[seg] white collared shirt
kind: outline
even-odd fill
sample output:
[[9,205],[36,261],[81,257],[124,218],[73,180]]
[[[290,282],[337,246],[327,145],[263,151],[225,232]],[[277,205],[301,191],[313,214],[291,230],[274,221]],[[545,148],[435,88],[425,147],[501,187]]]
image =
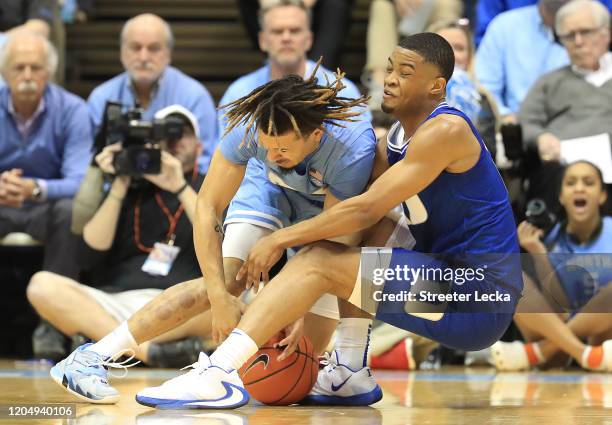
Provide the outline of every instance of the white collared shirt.
[[596,87],[600,87],[605,84],[608,80],[612,79],[612,52],[606,52],[599,60],[599,69],[595,70],[596,71],[581,68],[572,64],[572,70],[577,74],[585,79],[589,83]]

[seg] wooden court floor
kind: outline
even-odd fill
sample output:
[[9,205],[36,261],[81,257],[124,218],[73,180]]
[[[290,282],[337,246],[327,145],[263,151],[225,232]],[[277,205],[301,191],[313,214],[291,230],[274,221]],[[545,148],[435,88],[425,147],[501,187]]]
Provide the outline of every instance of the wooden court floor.
[[[135,392],[146,386],[156,385],[176,375],[175,371],[141,368],[133,369],[125,379],[113,379],[113,384],[122,392],[122,400],[115,406],[100,406],[77,403],[76,419],[27,419],[1,418],[0,424],[87,425],[191,425],[200,424],[223,425],[265,425],[269,424],[294,425],[343,425],[506,424],[568,425],[573,424],[599,424],[612,425],[612,375],[557,371],[533,373],[499,373],[487,368],[461,368],[453,367],[434,372],[401,372],[373,371],[384,392],[384,399],[372,407],[360,408],[267,407],[252,403],[238,410],[226,411],[158,411],[137,404],[134,400]],[[46,370],[16,368],[13,361],[0,361],[0,404],[5,405],[21,403],[70,403],[75,401],[49,378]]]

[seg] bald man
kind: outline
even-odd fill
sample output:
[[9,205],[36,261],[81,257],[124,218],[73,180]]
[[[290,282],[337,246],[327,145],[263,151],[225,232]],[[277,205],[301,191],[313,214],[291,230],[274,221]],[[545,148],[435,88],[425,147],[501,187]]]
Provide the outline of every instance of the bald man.
[[117,101],[129,107],[140,105],[144,110],[143,119],[151,120],[157,111],[174,104],[181,105],[194,114],[201,130],[200,139],[203,146],[203,152],[199,159],[199,168],[202,173],[207,171],[211,156],[217,143],[216,110],[210,94],[202,84],[170,65],[174,40],[173,34],[169,24],[154,14],[141,14],[126,21],[120,34],[120,58],[125,71],[94,89],[88,100],[91,118],[96,132],[102,120],[106,101]]

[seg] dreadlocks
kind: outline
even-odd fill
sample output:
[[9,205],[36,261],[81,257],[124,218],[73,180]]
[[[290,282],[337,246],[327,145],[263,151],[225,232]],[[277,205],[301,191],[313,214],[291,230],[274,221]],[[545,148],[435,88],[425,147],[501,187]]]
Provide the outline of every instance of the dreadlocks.
[[256,129],[260,129],[269,135],[277,136],[292,130],[301,138],[303,134],[307,135],[325,123],[342,127],[338,121],[356,121],[351,118],[357,116],[361,113],[350,109],[356,106],[365,106],[368,97],[353,99],[337,96],[345,86],[341,81],[345,74],[338,70],[334,75],[336,80],[331,83],[327,79],[325,86],[318,85],[315,75],[320,65],[320,59],[310,77],[306,80],[296,75],[289,75],[277,80],[271,81],[255,89],[247,95],[225,105],[220,106],[219,109],[227,109],[224,115],[229,121],[223,136],[227,134],[238,125],[244,125],[246,129],[242,143],[247,145],[255,138]]

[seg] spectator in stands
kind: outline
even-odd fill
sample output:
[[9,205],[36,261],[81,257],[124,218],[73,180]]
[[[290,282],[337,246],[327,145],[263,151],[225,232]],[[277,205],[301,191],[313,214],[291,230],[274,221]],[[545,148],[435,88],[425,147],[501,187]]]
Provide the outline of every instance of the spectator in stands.
[[86,104],[81,99],[48,81],[55,71],[58,55],[47,39],[39,35],[27,32],[20,32],[10,36],[0,51],[0,67],[7,86],[0,87],[0,210],[0,237],[12,232],[24,232],[45,243],[45,249],[43,269],[74,278],[79,271],[72,253],[73,241],[70,232],[71,200],[78,188],[91,155],[92,138]]
[[430,26],[427,30],[439,34],[447,40],[453,49],[455,57],[455,67],[452,78],[448,81],[446,101],[451,105],[458,108],[468,115],[472,121],[476,124],[481,135],[493,157],[496,157],[496,137],[498,113],[494,99],[484,88],[477,83],[473,69],[475,48],[471,31],[467,19],[460,19],[453,21],[438,21]]
[[[96,156],[95,161],[104,172],[114,177],[104,200],[94,216],[85,226],[78,256],[79,261],[89,273],[90,280],[86,285],[53,273],[39,272],[33,276],[27,290],[28,299],[39,314],[66,335],[82,334],[97,341],[154,297],[173,284],[201,276],[193,245],[191,221],[195,215],[196,193],[205,176],[198,174],[196,166],[201,147],[199,140],[199,128],[196,117],[180,105],[173,105],[158,111],[155,118],[178,117],[184,122],[182,139],[162,144],[161,173],[157,175],[146,175],[135,181],[126,175],[115,175],[113,157],[121,148],[120,144],[107,146]],[[175,366],[193,363],[202,349],[200,338],[191,338],[168,344],[146,343],[140,346],[135,355],[145,362],[157,366]],[[209,334],[210,320],[197,317],[162,337],[161,341],[172,341],[194,335],[200,336]],[[167,268],[151,269],[153,259],[165,256],[172,258],[164,262]]]
[[565,167],[559,197],[564,213],[560,222],[546,235],[542,229],[523,221],[518,228],[519,241],[523,249],[532,255],[537,279],[525,275],[525,288],[514,319],[527,343],[517,341],[510,343],[498,342],[491,348],[496,367],[505,370],[520,370],[547,363],[558,351],[563,351],[585,368],[601,370],[598,363],[612,348],[612,315],[610,308],[612,300],[612,269],[609,264],[612,251],[612,217],[602,217],[600,209],[606,200],[607,195],[600,170],[592,164],[584,161],[579,161]]
[[[476,20],[475,39],[476,44],[478,45],[482,39],[490,22],[498,15],[506,11],[531,5],[536,4],[538,0],[479,0],[477,4],[476,14],[477,16]],[[601,0],[602,3],[606,5],[608,9],[612,9],[612,0]]]
[[610,39],[610,13],[600,2],[593,0],[574,0],[560,9],[556,19],[556,30],[570,58],[571,64],[542,76],[529,91],[520,109],[519,118],[523,131],[524,144],[529,148],[537,151],[543,165],[531,178],[529,197],[540,197],[545,199],[550,206],[556,204],[553,194],[559,183],[561,169],[560,160],[560,140],[608,133],[612,136],[612,54],[608,50]]
[[458,0],[372,0],[370,7],[370,14],[367,33],[366,60],[366,66],[364,70],[363,82],[368,88],[368,93],[371,97],[369,105],[372,110],[378,111],[382,102],[384,79],[388,58],[398,42],[399,37],[421,32],[429,26],[439,21],[456,21],[461,15],[462,3]]
[[[247,94],[254,89],[270,81],[287,75],[294,74],[304,77],[310,76],[316,64],[305,56],[312,45],[313,36],[310,30],[310,15],[306,6],[301,1],[287,0],[279,0],[270,3],[260,10],[261,31],[259,35],[259,45],[261,50],[267,54],[268,61],[266,65],[234,81],[228,88],[220,101],[220,106],[225,105]],[[342,92],[342,96],[353,98],[361,97],[358,89],[352,82],[345,78],[342,82],[347,86]],[[327,69],[320,67],[317,73],[320,83],[324,83],[327,78],[333,82],[333,74]],[[224,133],[226,120],[220,111],[219,116],[219,137]],[[371,119],[369,112],[364,115],[362,119]]]
[[4,33],[7,36],[18,31],[25,30],[41,35],[47,38],[50,36],[57,7],[57,0],[24,0],[20,1],[10,0],[2,0],[0,3],[0,33]]
[[88,100],[92,120],[96,129],[99,127],[107,101],[117,101],[129,107],[140,105],[144,110],[143,119],[151,120],[155,113],[164,107],[174,104],[182,105],[196,116],[201,130],[201,140],[203,144],[203,152],[199,162],[200,171],[206,172],[217,141],[216,112],[211,96],[201,84],[170,65],[174,39],[170,25],[159,17],[151,14],[141,14],[127,21],[123,27],[120,37],[121,61],[126,71],[94,89]]
[[556,11],[569,0],[539,0],[537,5],[528,6],[502,13],[492,21],[477,51],[476,60],[476,75],[479,83],[492,94],[503,117],[504,122],[516,122],[516,113],[528,90],[540,76],[547,72],[567,64],[569,60],[566,51],[555,42],[552,29]]
[[269,8],[283,3],[306,7],[309,11],[309,21],[312,14],[311,26],[314,36],[309,55],[310,59],[317,60],[323,55],[323,65],[330,69],[335,69],[340,65],[339,58],[344,41],[348,32],[351,12],[354,0],[237,0],[239,11],[248,34],[255,46],[260,46],[258,34],[263,27],[262,21],[258,17],[260,8]]

